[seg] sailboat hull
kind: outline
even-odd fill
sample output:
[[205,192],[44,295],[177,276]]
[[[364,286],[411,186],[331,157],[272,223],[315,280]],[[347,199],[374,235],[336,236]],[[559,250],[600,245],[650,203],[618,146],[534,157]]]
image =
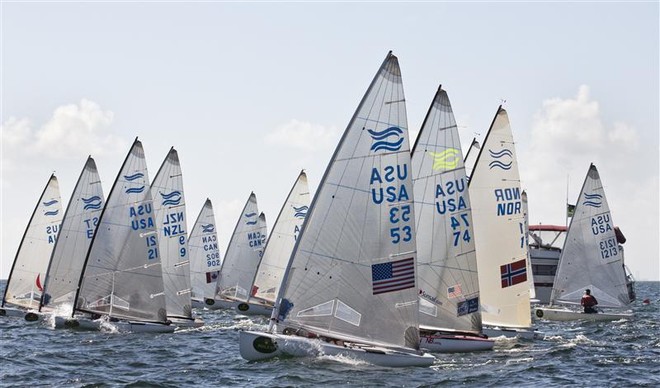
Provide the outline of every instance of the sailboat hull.
[[245,315],[256,315],[271,316],[273,310],[273,306],[256,303],[248,302],[243,302],[237,304],[235,308],[237,313]]
[[610,321],[622,319],[628,319],[633,317],[633,314],[613,313],[585,313],[567,309],[545,308],[534,308],[534,316],[539,319],[543,319],[557,321],[571,321],[575,320],[598,321]]
[[211,310],[226,309],[236,309],[239,303],[243,303],[241,302],[232,300],[222,299],[217,299],[205,298],[204,303],[204,307]]
[[102,319],[93,320],[86,317],[64,317],[56,316],[54,320],[54,328],[63,328],[81,330],[100,330],[104,327],[112,327],[121,332],[146,333],[172,333],[176,329],[176,325],[170,325],[152,322],[124,321],[119,320],[110,322]]
[[200,318],[189,319],[172,317],[168,317],[168,319],[171,323],[173,325],[180,328],[193,328],[200,327],[204,326],[204,321]]
[[519,338],[531,340],[536,339],[541,339],[545,336],[543,333],[533,329],[521,328],[513,328],[491,327],[483,327],[482,332],[487,336],[491,338],[503,336],[509,338]]
[[426,335],[422,334],[420,337],[420,348],[424,349],[430,352],[445,353],[464,352],[483,351],[492,350],[494,346],[495,341],[491,339],[472,336],[460,335]]
[[3,316],[15,318],[22,318],[25,322],[31,323],[43,321],[44,315],[38,311],[28,310],[10,307],[4,307],[0,309],[0,316]]
[[320,340],[296,336],[246,331],[240,331],[239,344],[241,357],[249,361],[255,361],[284,356],[295,357],[312,357],[321,355],[342,356],[360,360],[375,365],[393,367],[424,366],[431,366],[435,359],[432,355],[426,353],[422,354],[408,353],[380,347],[360,346],[355,345],[351,347],[324,342]]

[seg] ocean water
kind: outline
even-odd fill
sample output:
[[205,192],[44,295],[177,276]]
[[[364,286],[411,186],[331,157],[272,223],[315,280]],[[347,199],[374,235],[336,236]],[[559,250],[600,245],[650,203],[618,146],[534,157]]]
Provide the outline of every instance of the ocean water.
[[[288,358],[248,363],[240,357],[238,349],[238,330],[266,328],[266,318],[241,319],[225,311],[197,311],[207,323],[204,327],[179,331],[171,334],[139,334],[108,332],[88,332],[53,329],[46,323],[28,324],[19,319],[0,317],[0,386],[36,386],[87,387],[145,386],[164,387],[205,386],[294,387],[325,386],[393,386],[408,387],[431,386],[586,386],[601,387],[660,386],[660,282],[637,282],[638,301],[631,305],[636,317],[632,320],[596,323],[581,322],[557,323],[535,320],[535,326],[546,334],[540,340],[497,339],[494,351],[462,354],[439,354],[433,366],[425,368],[385,368],[338,357]],[[642,300],[648,298],[652,302],[644,306]],[[0,287],[3,291],[6,281],[0,281]]]

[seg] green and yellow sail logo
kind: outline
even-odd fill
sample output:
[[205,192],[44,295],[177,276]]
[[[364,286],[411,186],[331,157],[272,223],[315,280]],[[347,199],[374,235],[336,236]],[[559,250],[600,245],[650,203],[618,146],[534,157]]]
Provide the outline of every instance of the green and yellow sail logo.
[[460,161],[460,152],[458,149],[450,148],[440,153],[428,152],[429,155],[433,157],[434,161],[433,166],[433,170],[446,170],[453,169],[457,167]]

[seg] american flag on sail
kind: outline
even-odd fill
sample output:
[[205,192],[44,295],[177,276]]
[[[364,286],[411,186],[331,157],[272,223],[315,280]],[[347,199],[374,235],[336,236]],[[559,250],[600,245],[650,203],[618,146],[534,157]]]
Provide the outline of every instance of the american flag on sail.
[[501,282],[501,287],[504,288],[512,286],[517,284],[522,283],[527,281],[527,274],[526,261],[527,260],[523,259],[518,261],[500,266]]
[[450,298],[454,298],[458,297],[462,295],[462,292],[460,284],[458,284],[447,288],[447,297]]
[[413,257],[396,261],[377,264],[372,265],[373,295],[407,289],[415,287],[414,264],[414,259]]

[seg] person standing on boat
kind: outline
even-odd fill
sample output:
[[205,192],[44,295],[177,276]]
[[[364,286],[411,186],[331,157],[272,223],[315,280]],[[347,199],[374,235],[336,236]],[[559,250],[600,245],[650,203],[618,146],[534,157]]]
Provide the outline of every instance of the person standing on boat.
[[583,296],[581,300],[581,304],[584,308],[584,313],[597,313],[597,310],[594,308],[598,303],[595,297],[591,295],[591,293],[590,289],[586,289],[585,291],[585,295]]

